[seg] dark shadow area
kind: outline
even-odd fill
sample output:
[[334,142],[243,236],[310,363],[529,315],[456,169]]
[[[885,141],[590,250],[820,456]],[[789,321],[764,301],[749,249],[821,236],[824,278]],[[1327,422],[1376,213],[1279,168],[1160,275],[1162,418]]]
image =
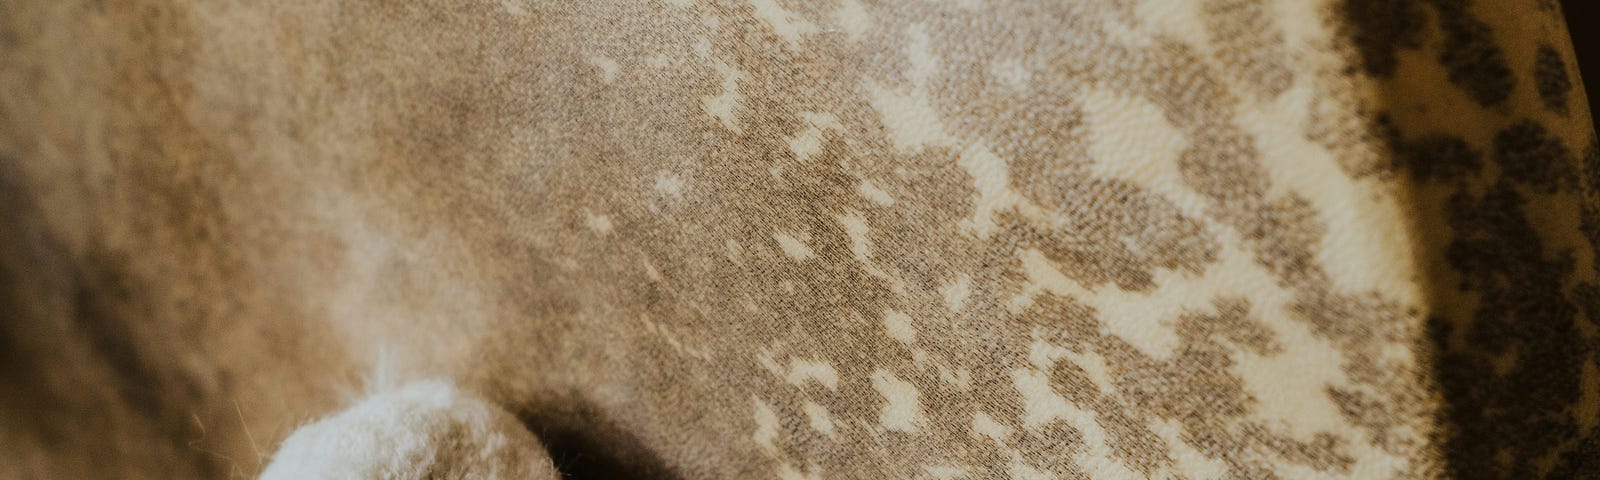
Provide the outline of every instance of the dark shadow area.
[[[1566,60],[1556,39],[1539,39],[1529,52],[1505,52],[1528,44],[1502,42],[1485,19],[1476,17],[1470,2],[1443,0],[1404,2],[1344,0],[1342,11],[1366,74],[1379,81],[1372,130],[1387,142],[1396,178],[1407,190],[1427,303],[1431,306],[1426,357],[1442,401],[1440,441],[1447,477],[1469,479],[1600,478],[1600,435],[1582,426],[1577,414],[1593,399],[1582,388],[1600,346],[1583,325],[1600,318],[1600,285],[1579,269],[1600,243],[1600,156],[1592,136],[1582,148],[1562,139],[1548,122],[1580,121],[1577,69]],[[1527,118],[1507,113],[1503,124],[1487,138],[1470,138],[1423,123],[1452,112],[1443,110],[1425,115],[1390,115],[1390,109],[1436,92],[1409,89],[1459,89],[1484,112],[1511,112],[1512,89],[1533,87],[1545,118]],[[1448,82],[1417,87],[1415,82],[1393,82],[1397,52],[1426,50],[1448,73]],[[1590,32],[1577,11],[1596,9],[1593,2],[1568,1],[1566,6],[1580,57],[1595,54]],[[1553,238],[1568,227],[1544,222],[1576,217],[1587,242],[1573,248]],[[1555,2],[1544,2],[1525,13],[1554,19],[1563,13]],[[1535,56],[1533,68],[1519,72],[1508,59],[1512,54]]]
[[625,429],[603,416],[592,404],[575,395],[566,397],[559,408],[554,411],[544,409],[536,416],[524,413],[517,415],[543,444],[563,478],[578,480],[621,479],[652,479],[677,480],[681,475],[670,471],[664,463],[645,447],[641,441]]
[[[137,301],[135,281],[124,272],[127,259],[98,254],[73,259],[63,242],[45,227],[44,212],[35,203],[36,195],[19,184],[10,171],[19,159],[0,154],[0,432],[0,448],[16,462],[23,478],[91,478],[108,476],[126,466],[158,464],[175,477],[224,478],[230,467],[223,459],[194,452],[183,440],[203,437],[189,408],[200,394],[192,380],[156,362],[136,328],[149,316],[147,307]],[[115,428],[148,439],[139,445],[119,442],[124,437],[106,434]],[[0,465],[0,477],[6,477],[7,468]]]
[[1581,72],[1582,82],[1586,91],[1591,112],[1594,112],[1595,96],[1600,94],[1600,25],[1595,24],[1600,21],[1600,1],[1590,0],[1562,0],[1561,3],[1569,29],[1577,62],[1577,70]]

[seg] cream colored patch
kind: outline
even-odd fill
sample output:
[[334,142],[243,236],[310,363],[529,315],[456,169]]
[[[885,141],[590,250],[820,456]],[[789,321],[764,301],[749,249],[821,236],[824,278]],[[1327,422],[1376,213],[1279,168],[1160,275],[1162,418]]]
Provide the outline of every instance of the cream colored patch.
[[916,340],[916,330],[909,315],[895,310],[890,310],[885,313],[884,320],[885,329],[888,336],[900,342],[907,344],[913,344]]
[[1077,97],[1089,132],[1085,137],[1089,142],[1088,153],[1093,160],[1092,167],[1095,173],[1138,185],[1170,201],[1191,217],[1206,218],[1204,208],[1210,201],[1188,187],[1177,163],[1178,157],[1191,141],[1167,120],[1160,107],[1142,98],[1121,95],[1104,89],[1084,88]]
[[887,192],[879,188],[869,180],[863,180],[858,186],[858,194],[872,202],[885,207],[893,206],[894,200],[892,196]]
[[903,91],[886,88],[876,83],[870,83],[867,88],[870,96],[869,102],[880,117],[893,147],[903,153],[916,153],[931,145],[940,145],[948,140],[939,116],[930,104],[928,98]]
[[672,63],[670,57],[662,53],[657,53],[645,58],[645,64],[650,68],[659,70],[668,67]]
[[876,82],[868,83],[869,102],[878,114],[895,149],[904,153],[916,153],[929,146],[949,146],[953,144],[927,94],[927,82],[938,72],[939,58],[930,51],[930,40],[921,24],[909,28],[906,38],[908,45],[907,57],[912,69],[907,74],[911,84],[903,88],[888,88]]
[[786,376],[786,370],[774,359],[772,351],[766,348],[763,348],[755,354],[758,364],[770,373],[775,376],[782,378]]
[[833,21],[844,32],[851,41],[861,41],[873,27],[875,21],[872,17],[857,0],[841,0],[837,9],[832,12]]
[[795,155],[796,159],[803,162],[809,160],[811,156],[821,151],[822,136],[823,132],[814,127],[807,127],[795,136],[788,139],[788,143],[791,151]]
[[995,61],[990,64],[990,75],[997,79],[1006,86],[1018,92],[1026,91],[1029,81],[1030,73],[1019,59],[1010,58]]
[[[1233,370],[1243,381],[1243,387],[1255,401],[1255,411],[1258,418],[1280,420],[1297,439],[1308,440],[1318,432],[1336,432],[1346,429],[1342,414],[1326,393],[1329,386],[1347,384],[1341,367],[1345,358],[1331,345],[1314,335],[1302,321],[1282,321],[1271,324],[1277,338],[1285,347],[1287,353],[1265,357],[1251,354],[1237,355],[1238,367]],[[1288,318],[1289,312],[1277,313],[1278,318]]]
[[673,173],[666,171],[659,171],[654,184],[654,189],[663,195],[676,199],[681,198],[685,188],[685,183],[683,179]]
[[965,10],[981,10],[985,5],[983,0],[930,0],[930,1],[948,4],[957,8]]
[[1152,31],[1153,35],[1174,38],[1202,52],[1209,52],[1211,44],[1209,32],[1205,29],[1205,22],[1196,20],[1204,17],[1199,10],[1204,3],[1192,0],[1141,0],[1135,4],[1133,18],[1137,18],[1141,25]]
[[613,224],[609,217],[602,214],[598,215],[592,214],[588,214],[586,220],[586,226],[593,231],[603,235],[611,233],[614,228]]
[[1042,371],[1047,371],[1055,364],[1057,360],[1072,353],[1068,350],[1051,344],[1039,336],[1037,332],[1034,332],[1031,344],[1030,343],[1028,358],[1030,364]]
[[1003,446],[1012,433],[1012,428],[998,422],[985,412],[980,411],[974,414],[971,426],[970,431],[974,437],[988,438],[999,444]]
[[797,469],[788,463],[784,463],[780,467],[778,474],[779,480],[822,480],[820,473],[810,469],[803,471]]
[[1015,480],[1051,480],[1057,477],[1039,470],[1034,467],[1023,462],[1019,459],[1014,459],[1009,466],[1010,479]]
[[589,62],[600,70],[602,82],[609,83],[614,81],[620,68],[619,63],[613,59],[602,56],[593,56],[588,59]]
[[975,143],[964,149],[958,160],[958,164],[971,176],[978,194],[974,202],[974,213],[969,225],[980,238],[986,238],[996,230],[995,214],[1018,204],[1019,196],[1010,189],[1009,170],[1006,161],[992,153],[987,147]]
[[772,235],[785,254],[797,261],[804,261],[814,257],[814,253],[809,246],[800,240],[785,233],[779,232]]
[[[710,39],[706,37],[700,37],[696,39],[691,48],[695,55],[704,59],[708,59],[711,55],[712,44]],[[710,30],[717,30],[717,22],[714,17],[702,17],[702,21]],[[716,62],[715,58],[709,60]]]
[[1298,85],[1282,94],[1273,105],[1262,108],[1241,109],[1234,120],[1255,138],[1273,140],[1258,142],[1260,163],[1269,175],[1276,191],[1292,191],[1314,204],[1315,220],[1327,226],[1321,242],[1313,252],[1339,291],[1382,291],[1387,297],[1404,304],[1413,305],[1422,302],[1422,294],[1415,279],[1419,275],[1409,229],[1410,205],[1396,201],[1391,184],[1355,178],[1345,173],[1338,157],[1302,133],[1303,125],[1309,123],[1307,109],[1295,107],[1311,103],[1318,92],[1309,86]]
[[752,437],[753,441],[770,455],[776,455],[778,451],[775,443],[779,434],[779,419],[770,406],[757,397],[752,396],[754,407],[754,421],[756,425],[756,429]]
[[811,34],[817,31],[816,26],[802,18],[786,10],[774,0],[750,0],[750,4],[754,7],[753,15],[761,20],[769,27],[792,48],[799,48],[804,35]]
[[909,27],[907,31],[908,59],[911,66],[909,76],[914,86],[919,89],[925,89],[927,84],[938,72],[940,64],[940,59],[933,49],[931,38],[928,34],[924,25],[918,24]]
[[944,465],[927,465],[923,467],[923,473],[917,477],[917,479],[940,480],[952,480],[964,478],[969,474],[969,469],[963,467]]
[[1117,43],[1128,47],[1141,49],[1154,48],[1153,38],[1146,33],[1115,17],[1104,17],[1104,22],[1102,26],[1107,34]]
[[900,379],[891,372],[883,370],[875,370],[871,377],[873,387],[886,401],[880,412],[879,421],[885,429],[913,433],[927,421],[921,410],[918,389],[912,384]]
[[1073,455],[1078,464],[1084,467],[1091,478],[1121,478],[1134,479],[1142,477],[1121,463],[1108,445],[1108,435],[1098,423],[1093,413],[1078,408],[1063,398],[1050,386],[1048,377],[1042,372],[1032,369],[1019,369],[1012,372],[1014,386],[1022,396],[1024,407],[1022,419],[1024,427],[1033,430],[1058,420],[1066,421],[1081,433],[1088,448]]
[[960,274],[940,289],[941,294],[947,307],[953,312],[959,312],[963,309],[972,293],[971,285],[972,281],[971,277],[966,274]]
[[851,210],[844,213],[836,218],[844,229],[849,240],[852,256],[858,261],[865,272],[888,282],[893,291],[900,294],[904,294],[904,281],[889,274],[873,263],[871,259],[871,250],[872,244],[869,236],[870,228],[866,223],[866,219],[858,212]]
[[824,407],[812,401],[808,400],[802,404],[802,409],[808,418],[809,423],[812,428],[830,438],[836,437],[835,425],[828,410]]
[[504,11],[511,15],[519,17],[526,16],[530,13],[523,0],[500,0],[499,3]]
[[[1166,323],[1192,306],[1207,307],[1214,298],[1185,292],[1181,289],[1155,289],[1151,292],[1127,292],[1109,284],[1096,290],[1090,290],[1061,273],[1052,262],[1037,250],[1029,249],[1021,254],[1023,269],[1029,281],[1028,290],[1033,291],[1041,290],[1085,302],[1100,312],[1104,330],[1125,340],[1153,357],[1166,359],[1179,343],[1176,332]],[[1193,287],[1189,282],[1181,282],[1182,286]]]
[[673,332],[669,326],[652,320],[646,316],[641,316],[640,320],[645,330],[657,336],[676,352],[701,360],[710,360],[710,352],[702,348],[698,348],[685,342],[681,336]]
[[1068,351],[1064,351],[1064,358],[1084,371],[1087,376],[1102,393],[1115,392],[1115,384],[1111,375],[1109,367],[1102,356],[1091,351],[1080,353]]
[[[941,380],[955,388],[962,391],[968,391],[971,387],[971,375],[970,371],[963,368],[951,368],[945,365],[938,365],[938,372]],[[922,353],[919,348],[916,353]]]
[[661,281],[662,277],[660,273],[654,265],[647,259],[643,259],[641,262],[647,276],[652,281]]
[[870,248],[871,244],[868,235],[870,228],[866,223],[866,219],[857,212],[850,212],[835,217],[844,229],[851,243],[851,252],[858,261],[865,262],[870,262]]
[[826,387],[831,390],[837,390],[838,378],[837,372],[833,366],[825,361],[809,360],[796,358],[791,359],[787,381],[791,384],[802,388],[807,382],[815,382]]
[[826,112],[801,112],[799,115],[803,121],[812,126],[825,130],[841,131],[844,130],[844,126],[834,114]]
[[788,139],[788,144],[798,160],[807,161],[814,155],[821,152],[821,146],[824,140],[824,134],[829,131],[843,130],[843,126],[834,114],[814,112],[802,112],[800,115],[807,126],[794,136]]
[[735,68],[719,60],[713,60],[712,65],[722,78],[721,86],[722,90],[718,95],[702,97],[702,107],[710,115],[715,118],[727,129],[736,134],[742,134],[742,130],[735,112],[742,97],[737,84],[744,74]]
[[730,262],[739,265],[743,265],[743,247],[735,240],[731,239],[727,239],[724,243],[728,258]]
[[1173,471],[1183,473],[1191,478],[1227,478],[1228,467],[1226,463],[1220,460],[1211,458],[1197,450],[1184,440],[1185,432],[1181,425],[1165,420],[1157,420],[1152,423],[1152,429],[1170,448],[1170,454],[1175,464],[1172,468]]

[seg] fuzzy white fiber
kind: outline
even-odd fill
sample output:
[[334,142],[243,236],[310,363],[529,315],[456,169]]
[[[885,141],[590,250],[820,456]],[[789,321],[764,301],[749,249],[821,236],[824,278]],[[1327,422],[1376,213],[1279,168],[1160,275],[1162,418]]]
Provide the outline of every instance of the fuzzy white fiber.
[[338,479],[555,479],[560,477],[540,442],[510,413],[442,381],[420,381],[371,396],[343,412],[301,427],[285,440],[260,478],[267,480]]

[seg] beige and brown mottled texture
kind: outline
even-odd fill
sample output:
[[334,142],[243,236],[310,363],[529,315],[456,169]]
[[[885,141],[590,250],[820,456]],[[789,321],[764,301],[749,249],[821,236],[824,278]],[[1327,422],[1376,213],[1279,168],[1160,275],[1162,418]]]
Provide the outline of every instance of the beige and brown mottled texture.
[[0,0],[0,373],[0,478],[254,477],[294,428],[355,403],[348,392],[387,350],[404,379],[444,378],[516,415],[570,476],[684,478],[1582,478],[1600,475],[1600,277],[1600,153],[1560,12],[1549,0],[1113,0],[1109,1],[483,0],[460,1]]

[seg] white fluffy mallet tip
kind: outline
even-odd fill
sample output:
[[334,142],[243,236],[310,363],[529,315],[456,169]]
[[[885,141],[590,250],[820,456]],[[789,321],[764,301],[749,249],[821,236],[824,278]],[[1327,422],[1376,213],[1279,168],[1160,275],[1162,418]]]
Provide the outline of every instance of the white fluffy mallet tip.
[[260,477],[265,480],[370,478],[375,479],[555,479],[560,477],[540,442],[511,413],[441,381],[421,381],[369,397],[345,411],[299,428],[283,442]]

